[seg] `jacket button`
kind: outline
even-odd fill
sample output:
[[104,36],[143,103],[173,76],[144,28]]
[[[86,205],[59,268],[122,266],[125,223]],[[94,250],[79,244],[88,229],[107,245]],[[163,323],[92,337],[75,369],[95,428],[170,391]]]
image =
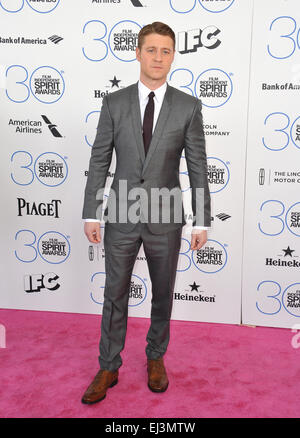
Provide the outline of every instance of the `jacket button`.
[[143,183],[144,183],[144,179],[141,179],[140,182]]

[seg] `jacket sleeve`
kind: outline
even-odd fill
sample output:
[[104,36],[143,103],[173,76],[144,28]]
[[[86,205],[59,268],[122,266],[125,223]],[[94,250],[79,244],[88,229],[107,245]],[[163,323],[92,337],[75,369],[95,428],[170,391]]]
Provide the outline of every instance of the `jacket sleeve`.
[[89,164],[88,176],[85,189],[82,218],[100,219],[101,214],[100,209],[103,202],[103,193],[105,186],[107,174],[111,163],[112,155],[114,146],[113,139],[113,121],[108,107],[107,96],[104,96],[103,102],[94,143],[92,149]]
[[203,126],[202,109],[201,101],[197,99],[191,119],[185,133],[184,145],[185,151],[185,155],[190,182],[191,190],[193,218],[193,226],[199,226],[210,227],[211,223],[211,203],[208,183],[207,166],[207,161],[205,141]]

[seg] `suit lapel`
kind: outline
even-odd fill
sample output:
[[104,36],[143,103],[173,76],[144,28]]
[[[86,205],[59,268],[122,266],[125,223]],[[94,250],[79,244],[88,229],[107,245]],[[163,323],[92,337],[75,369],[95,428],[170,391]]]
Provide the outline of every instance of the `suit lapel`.
[[145,159],[145,153],[142,133],[142,129],[141,114],[139,101],[138,90],[138,83],[136,83],[133,87],[131,95],[131,115],[133,130],[135,136],[138,152],[142,161],[143,163]]
[[167,120],[169,116],[171,107],[171,99],[172,91],[171,87],[167,83],[167,88],[161,108],[156,124],[152,137],[146,157],[144,163],[142,173],[143,175],[156,149],[164,128],[165,128]]
[[131,115],[133,130],[135,136],[138,152],[141,159],[143,163],[143,168],[142,173],[143,175],[155,151],[170,113],[172,92],[172,88],[167,83],[167,88],[161,108],[152,137],[149,147],[148,152],[145,158],[145,153],[142,132],[142,123],[141,119],[139,99],[138,90],[138,83],[135,83],[132,89],[131,98]]

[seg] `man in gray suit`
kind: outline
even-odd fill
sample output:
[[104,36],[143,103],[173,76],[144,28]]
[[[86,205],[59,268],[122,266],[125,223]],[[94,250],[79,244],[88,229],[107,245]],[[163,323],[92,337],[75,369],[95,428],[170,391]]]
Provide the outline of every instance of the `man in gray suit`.
[[84,202],[83,215],[85,222],[85,234],[91,243],[101,242],[99,217],[103,202],[103,191],[114,148],[116,155],[116,168],[104,215],[106,220],[104,238],[106,279],[102,317],[99,361],[100,369],[82,398],[83,403],[91,404],[104,399],[108,388],[114,386],[118,380],[118,371],[122,363],[120,354],[124,347],[126,332],[130,281],[137,254],[142,243],[147,261],[152,287],[151,322],[147,337],[146,353],[147,357],[148,387],[154,392],[164,392],[168,386],[168,379],[163,360],[169,341],[170,323],[175,279],[183,225],[185,225],[179,176],[180,160],[184,149],[190,181],[193,216],[193,227],[191,239],[191,250],[200,249],[207,241],[207,230],[210,226],[210,197],[207,178],[207,167],[204,135],[200,100],[168,85],[166,81],[175,53],[175,34],[167,24],[156,22],[142,28],[139,34],[136,56],[140,64],[140,79],[137,83],[104,97],[96,136],[91,155]]

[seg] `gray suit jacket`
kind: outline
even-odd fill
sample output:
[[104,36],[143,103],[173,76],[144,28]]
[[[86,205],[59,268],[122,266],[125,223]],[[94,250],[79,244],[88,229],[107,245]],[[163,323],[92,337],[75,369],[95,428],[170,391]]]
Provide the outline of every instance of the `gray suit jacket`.
[[[179,176],[179,167],[183,149],[185,153],[192,194],[193,225],[210,226],[210,196],[207,178],[207,166],[203,125],[200,100],[176,89],[168,85],[146,158],[143,142],[138,90],[138,82],[132,85],[105,96],[103,102],[95,140],[92,149],[84,199],[83,218],[100,218],[103,195],[100,189],[104,189],[114,147],[116,154],[116,168],[106,208],[104,214],[109,216],[107,220],[121,231],[128,232],[134,228],[137,219],[141,216],[141,220],[147,222],[150,229],[154,234],[162,234],[173,230],[185,224]],[[171,197],[167,196],[171,190]]]

